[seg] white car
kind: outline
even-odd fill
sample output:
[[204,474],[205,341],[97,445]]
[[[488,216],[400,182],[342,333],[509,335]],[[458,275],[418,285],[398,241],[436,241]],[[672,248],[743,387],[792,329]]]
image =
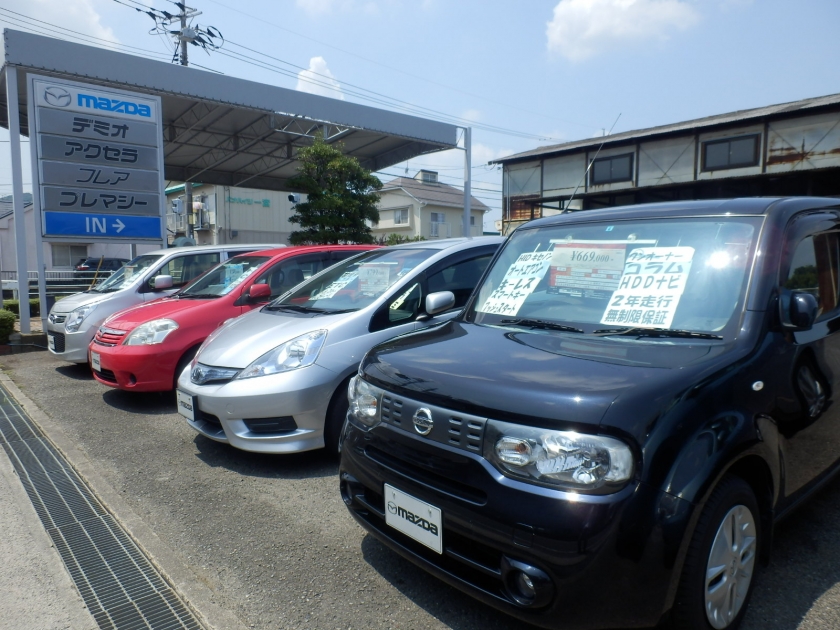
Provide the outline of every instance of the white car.
[[47,324],[48,346],[51,353],[67,361],[77,363],[88,363],[88,347],[99,327],[107,317],[126,308],[154,300],[172,293],[228,257],[243,253],[281,247],[285,245],[259,244],[240,245],[215,245],[180,247],[156,250],[136,257],[107,279],[90,290],[72,295],[56,302],[49,314]]

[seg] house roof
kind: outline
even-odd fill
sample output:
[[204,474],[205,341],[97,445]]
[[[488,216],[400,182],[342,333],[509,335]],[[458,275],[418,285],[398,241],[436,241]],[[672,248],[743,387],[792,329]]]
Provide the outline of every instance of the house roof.
[[501,164],[546,156],[547,154],[562,153],[588,148],[598,147],[603,143],[605,147],[626,142],[719,126],[747,122],[769,118],[776,118],[840,104],[840,93],[814,98],[715,115],[676,123],[620,133],[602,137],[596,137],[543,147],[493,160],[490,164]]
[[[464,207],[464,192],[460,189],[443,183],[425,183],[409,177],[398,177],[385,183],[380,192],[396,189],[403,189],[421,202],[429,204],[457,207]],[[475,197],[471,195],[471,209],[486,212],[491,209]]]

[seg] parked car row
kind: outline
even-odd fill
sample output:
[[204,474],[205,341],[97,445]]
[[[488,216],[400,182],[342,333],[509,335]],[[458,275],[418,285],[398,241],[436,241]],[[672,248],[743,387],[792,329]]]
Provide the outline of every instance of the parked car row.
[[[92,366],[99,382],[128,389],[177,387],[177,408],[194,430],[211,439],[250,451],[284,453],[326,447],[340,452],[339,493],[356,522],[394,551],[463,592],[520,619],[548,628],[666,627],[692,630],[733,629],[743,620],[759,564],[768,559],[774,524],[839,471],[840,409],[833,398],[840,385],[840,205],[836,199],[793,198],[667,203],[559,215],[525,224],[507,238],[423,242],[364,251],[303,278],[273,299],[269,270],[299,254],[292,248],[235,256],[169,297],[124,311],[105,321],[90,344]],[[159,377],[119,364],[133,356],[158,363]],[[225,321],[217,327],[192,321]]]

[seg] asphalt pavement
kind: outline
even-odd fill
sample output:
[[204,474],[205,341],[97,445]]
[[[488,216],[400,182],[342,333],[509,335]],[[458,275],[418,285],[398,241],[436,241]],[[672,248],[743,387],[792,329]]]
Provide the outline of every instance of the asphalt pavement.
[[[317,628],[382,628],[524,629],[523,625],[437,581],[389,551],[358,527],[347,513],[338,493],[337,462],[320,451],[288,456],[258,455],[239,451],[196,435],[175,411],[174,394],[134,394],[111,390],[93,381],[86,368],[60,362],[45,352],[0,357],[10,390],[21,398],[24,407],[210,628]],[[777,529],[773,562],[761,572],[744,630],[840,629],[840,480],[833,482]],[[55,552],[49,549],[39,557],[58,578],[54,590],[67,594],[68,611],[79,612],[74,591],[62,582],[63,565]],[[8,560],[18,551],[0,544],[0,586],[21,568]],[[18,510],[30,528],[41,525],[33,511]],[[13,524],[0,501],[0,527]],[[40,627],[78,627],[72,623]]]

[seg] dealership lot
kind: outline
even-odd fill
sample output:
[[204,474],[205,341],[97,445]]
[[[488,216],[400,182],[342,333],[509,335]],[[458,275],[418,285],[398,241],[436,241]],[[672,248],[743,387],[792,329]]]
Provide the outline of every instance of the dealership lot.
[[[196,435],[175,411],[174,394],[131,394],[105,388],[94,381],[85,366],[69,365],[44,352],[3,357],[0,363],[15,385],[50,419],[45,433],[76,447],[69,460],[84,474],[87,469],[99,480],[94,489],[107,488],[117,495],[112,506],[106,493],[102,500],[110,507],[167,572],[191,604],[213,625],[222,628],[234,617],[246,628],[522,628],[519,624],[449,588],[393,554],[361,530],[348,515],[338,493],[337,462],[318,451],[291,456],[265,456],[239,451]],[[840,480],[836,480],[778,528],[772,565],[762,573],[743,628],[751,630],[840,627]]]

